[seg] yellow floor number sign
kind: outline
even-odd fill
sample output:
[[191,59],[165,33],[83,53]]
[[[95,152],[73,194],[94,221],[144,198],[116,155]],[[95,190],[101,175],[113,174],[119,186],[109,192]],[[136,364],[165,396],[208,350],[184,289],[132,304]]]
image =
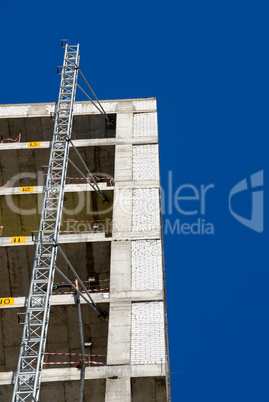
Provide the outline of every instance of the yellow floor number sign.
[[0,298],[0,307],[14,305],[15,298]]
[[11,237],[11,242],[9,243],[13,244],[17,244],[26,243],[26,236],[14,236],[16,237]]

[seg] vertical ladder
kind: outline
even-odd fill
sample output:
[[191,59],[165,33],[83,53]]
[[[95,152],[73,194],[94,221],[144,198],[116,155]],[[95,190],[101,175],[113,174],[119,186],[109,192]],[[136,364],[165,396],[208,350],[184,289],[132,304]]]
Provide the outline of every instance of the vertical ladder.
[[58,103],[56,109],[55,123],[46,182],[44,190],[44,197],[40,225],[36,243],[36,248],[28,301],[24,322],[22,338],[13,393],[12,402],[27,401],[35,402],[39,400],[43,364],[49,320],[52,290],[56,264],[58,237],[62,212],[66,177],[73,118],[73,106],[76,92],[79,63],[79,45],[72,46],[67,42],[65,46],[64,60],[61,73],[61,79]]

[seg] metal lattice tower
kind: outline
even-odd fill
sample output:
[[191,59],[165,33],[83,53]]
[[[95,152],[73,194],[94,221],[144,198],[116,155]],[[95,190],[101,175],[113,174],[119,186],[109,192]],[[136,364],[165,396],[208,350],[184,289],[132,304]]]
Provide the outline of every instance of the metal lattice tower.
[[27,307],[25,315],[22,338],[15,381],[12,401],[38,401],[41,383],[41,376],[44,358],[49,319],[52,290],[56,264],[58,237],[62,212],[66,177],[73,118],[73,106],[76,92],[79,61],[79,45],[72,46],[67,42],[65,46],[64,62],[62,67],[60,88],[58,102],[56,109],[55,123],[46,182],[44,190],[44,197],[39,231],[36,242],[36,249]]

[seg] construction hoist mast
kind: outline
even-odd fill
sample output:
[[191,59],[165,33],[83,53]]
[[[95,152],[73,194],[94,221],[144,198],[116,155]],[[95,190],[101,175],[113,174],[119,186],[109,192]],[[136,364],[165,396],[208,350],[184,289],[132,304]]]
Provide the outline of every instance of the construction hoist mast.
[[38,401],[41,383],[41,378],[49,319],[51,298],[57,253],[57,244],[64,197],[64,192],[69,152],[69,142],[71,138],[73,115],[73,106],[76,92],[79,58],[79,46],[70,46],[66,43],[58,102],[56,109],[54,131],[51,146],[50,158],[45,188],[43,204],[32,275],[28,301],[25,317],[21,344],[12,401]]
[[[23,326],[23,331],[13,393],[12,402],[26,401],[37,402],[39,398],[41,383],[41,379],[49,320],[51,300],[55,270],[60,270],[56,266],[57,250],[62,251],[58,244],[58,239],[60,227],[64,197],[64,193],[69,155],[69,149],[71,140],[73,116],[73,107],[75,99],[79,66],[79,45],[71,46],[66,40],[63,66],[61,68],[61,79],[59,95],[55,116],[55,122],[46,181],[44,189],[44,197],[39,230],[36,240],[36,248],[29,294]],[[94,180],[88,181],[105,201],[108,201],[96,184]],[[103,315],[88,294],[90,301],[86,299],[101,317]],[[85,300],[86,297],[79,292]]]

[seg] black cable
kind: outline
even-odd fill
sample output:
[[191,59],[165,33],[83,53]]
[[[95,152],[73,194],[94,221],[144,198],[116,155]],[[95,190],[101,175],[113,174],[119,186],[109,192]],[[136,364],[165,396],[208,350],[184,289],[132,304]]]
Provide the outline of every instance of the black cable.
[[97,109],[101,114],[104,114],[102,110],[98,108],[98,107],[90,97],[82,88],[78,83],[77,86],[83,93],[91,102]]
[[[79,67],[78,70],[86,84],[90,90],[97,102],[99,106],[102,110],[102,112],[101,112],[104,116],[107,121],[107,122],[109,125],[113,125],[113,121],[109,118],[103,107],[99,101],[97,97],[91,87],[83,74],[80,69]],[[90,100],[92,101],[90,97],[79,87]],[[93,103],[99,111],[100,111],[98,107]]]
[[80,297],[78,293],[76,295],[76,301],[78,309],[78,313],[79,331],[80,338],[81,354],[81,363],[80,382],[80,397],[78,401],[83,402],[84,389],[85,375],[85,355],[84,342],[83,327],[81,309],[80,301]]

